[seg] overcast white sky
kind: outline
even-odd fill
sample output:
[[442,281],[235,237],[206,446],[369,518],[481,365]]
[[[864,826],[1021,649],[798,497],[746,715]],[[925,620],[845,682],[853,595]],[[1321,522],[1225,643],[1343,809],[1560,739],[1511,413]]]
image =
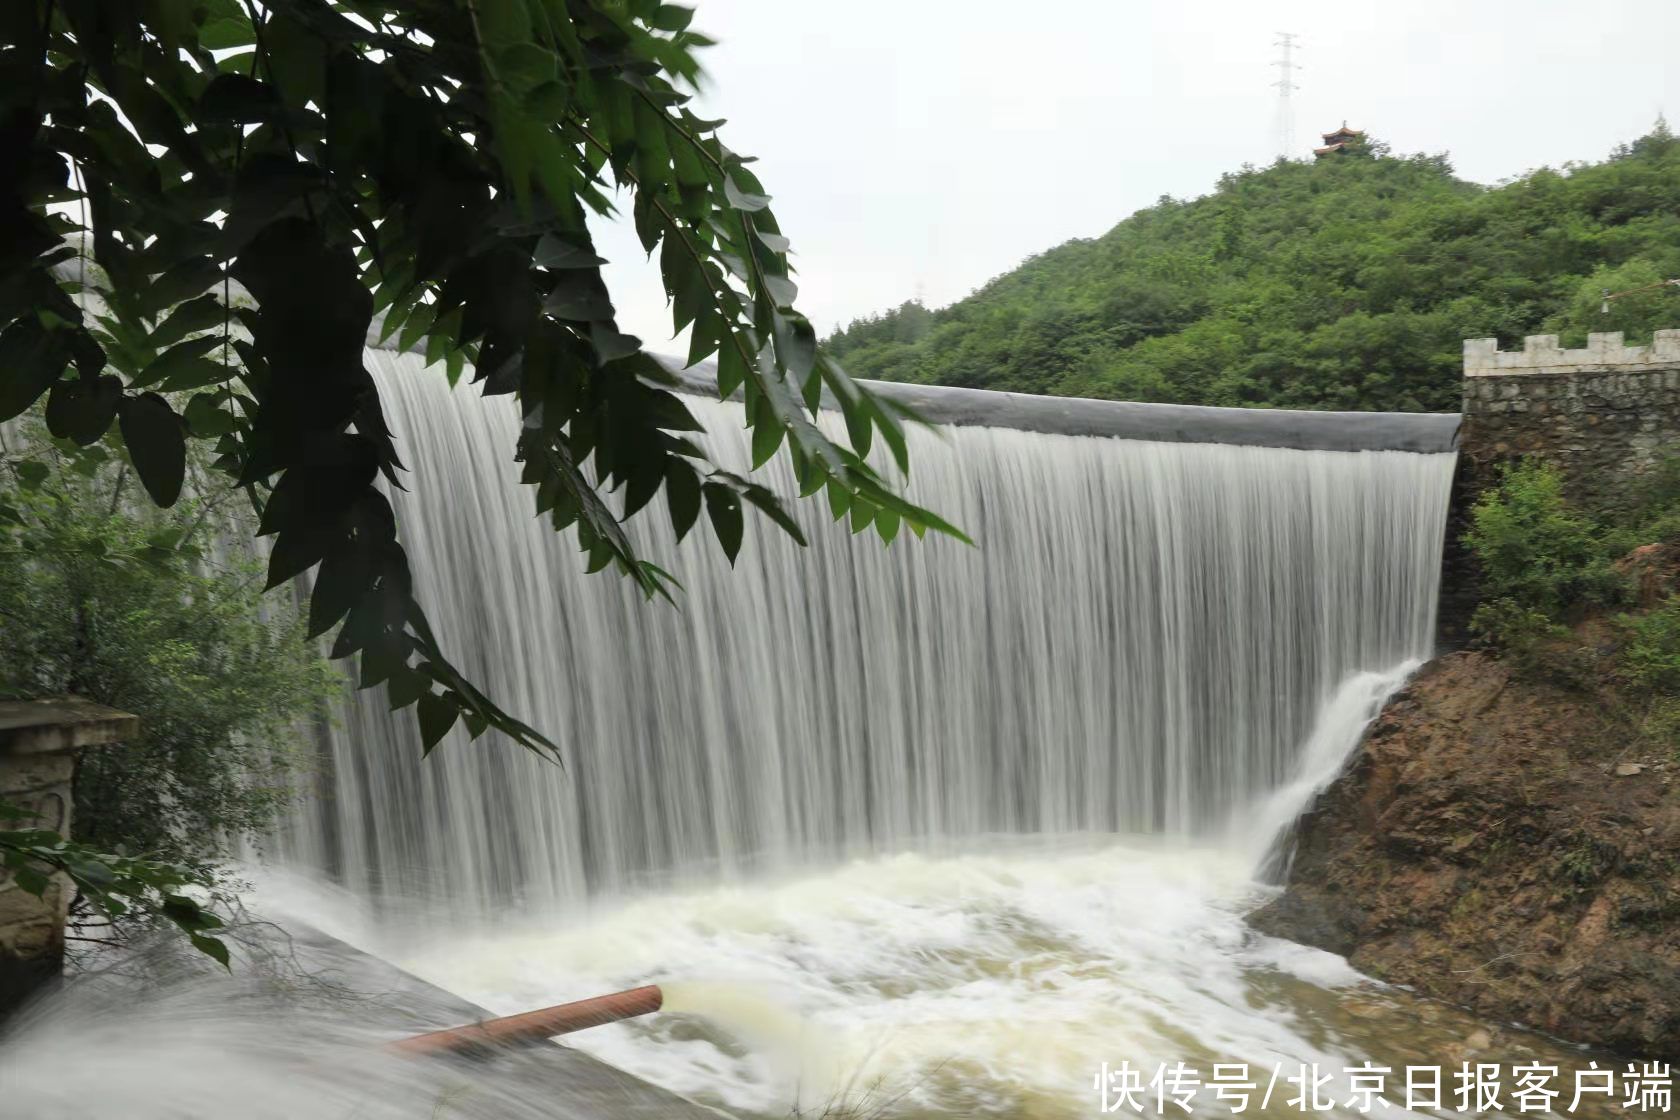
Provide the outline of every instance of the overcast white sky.
[[[698,108],[703,116],[729,118],[723,134],[733,149],[752,155],[796,254],[801,307],[824,335],[832,326],[920,295],[929,306],[946,306],[1028,256],[1073,237],[1094,237],[1164,194],[1189,198],[1209,191],[1222,172],[1275,156],[1275,32],[1299,33],[1295,144],[1300,154],[1345,118],[1403,152],[1448,153],[1461,176],[1489,184],[1540,166],[1602,158],[1614,144],[1641,136],[1662,109],[1680,122],[1680,0],[1422,0],[1380,4],[1322,0],[698,0],[694,27],[721,41],[704,54],[711,84]],[[627,230],[603,230],[600,240],[622,325],[659,352],[673,348],[657,274]]]

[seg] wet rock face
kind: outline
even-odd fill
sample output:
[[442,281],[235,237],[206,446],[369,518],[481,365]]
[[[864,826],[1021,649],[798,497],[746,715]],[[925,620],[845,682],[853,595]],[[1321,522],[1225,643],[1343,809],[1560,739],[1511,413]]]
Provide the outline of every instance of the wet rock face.
[[1680,765],[1640,741],[1618,713],[1614,698],[1591,686],[1515,678],[1505,666],[1480,653],[1461,651],[1434,662],[1397,697],[1374,725],[1359,759],[1299,824],[1297,852],[1285,892],[1249,918],[1257,929],[1344,955],[1363,972],[1472,1009],[1482,1016],[1528,1026],[1567,1039],[1643,1057],[1680,1055]]

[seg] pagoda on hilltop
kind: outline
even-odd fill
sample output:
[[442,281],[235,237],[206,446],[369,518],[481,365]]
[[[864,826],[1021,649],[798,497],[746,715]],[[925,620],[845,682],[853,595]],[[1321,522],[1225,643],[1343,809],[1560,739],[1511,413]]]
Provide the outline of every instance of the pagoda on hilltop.
[[1314,149],[1315,158],[1321,159],[1334,154],[1342,154],[1353,148],[1363,144],[1365,140],[1365,133],[1360,130],[1351,129],[1345,120],[1338,130],[1321,134],[1325,145]]

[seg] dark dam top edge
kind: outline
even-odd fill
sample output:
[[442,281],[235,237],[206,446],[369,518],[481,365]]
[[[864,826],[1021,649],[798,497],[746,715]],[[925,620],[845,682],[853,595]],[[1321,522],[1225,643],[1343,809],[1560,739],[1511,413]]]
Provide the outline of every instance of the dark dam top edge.
[[[859,380],[877,394],[911,407],[925,419],[936,424],[996,427],[1053,434],[1179,443],[1211,443],[1310,450],[1446,453],[1456,451],[1461,418],[1459,414],[1305,411],[1124,402],[1084,398],[1055,397],[968,388]],[[714,397],[716,393],[715,366],[710,362],[685,370],[662,358],[678,377],[680,391]],[[825,392],[824,407],[834,407]]]
[[[1457,451],[1460,414],[1307,411],[1124,402],[1085,398],[1056,397],[970,388],[859,380],[877,394],[907,405],[929,422],[945,425],[1000,427],[1040,433],[1178,443],[1207,443],[1307,450],[1445,453]],[[679,360],[657,355],[656,359],[678,378],[678,391],[716,398],[716,363],[704,362],[684,370]],[[397,350],[394,341],[378,342],[378,319],[367,338],[370,348]],[[824,407],[836,407],[825,389]]]

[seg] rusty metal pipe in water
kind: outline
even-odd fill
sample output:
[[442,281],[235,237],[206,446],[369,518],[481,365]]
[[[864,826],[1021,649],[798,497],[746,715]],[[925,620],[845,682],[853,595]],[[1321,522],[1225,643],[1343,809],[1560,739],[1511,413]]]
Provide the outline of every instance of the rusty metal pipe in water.
[[448,1054],[466,1054],[539,1041],[580,1030],[658,1011],[663,1006],[663,993],[657,985],[650,985],[523,1013],[426,1033],[389,1044],[386,1049],[395,1053],[417,1056]]

